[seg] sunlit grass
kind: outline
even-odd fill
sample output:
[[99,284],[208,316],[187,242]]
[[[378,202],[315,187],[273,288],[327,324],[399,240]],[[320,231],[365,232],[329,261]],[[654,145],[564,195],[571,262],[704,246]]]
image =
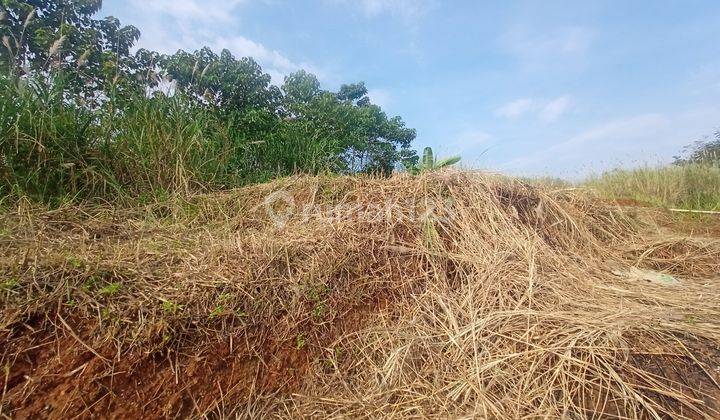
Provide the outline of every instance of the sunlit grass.
[[708,164],[688,164],[660,167],[644,167],[628,170],[619,169],[607,172],[600,176],[589,180],[585,183],[602,194],[611,198],[629,198],[660,206],[704,210],[720,210],[720,166]]

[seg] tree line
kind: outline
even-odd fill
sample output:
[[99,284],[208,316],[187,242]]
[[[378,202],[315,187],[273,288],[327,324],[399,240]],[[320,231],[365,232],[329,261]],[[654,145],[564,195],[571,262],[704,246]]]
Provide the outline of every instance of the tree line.
[[141,35],[137,28],[123,25],[115,17],[95,18],[102,6],[102,0],[1,0],[0,17],[0,136],[0,190],[6,195],[25,195],[46,201],[118,194],[157,194],[163,192],[185,192],[234,186],[297,173],[323,173],[388,175],[395,167],[417,168],[419,159],[411,144],[417,134],[398,117],[389,117],[379,106],[372,103],[363,82],[342,85],[338,91],[323,90],[316,76],[301,70],[287,76],[279,87],[252,57],[236,58],[228,49],[217,53],[206,47],[192,52],[180,50],[171,55],[134,47]]

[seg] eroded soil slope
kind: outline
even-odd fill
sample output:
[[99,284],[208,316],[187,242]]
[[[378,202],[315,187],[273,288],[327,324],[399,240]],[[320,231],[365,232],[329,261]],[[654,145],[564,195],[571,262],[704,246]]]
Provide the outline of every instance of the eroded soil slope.
[[[296,177],[242,189],[130,208],[86,205],[47,211],[23,204],[0,219],[0,318],[2,415],[13,417],[169,417],[210,415],[343,416],[358,417],[401,416],[518,418],[539,416],[583,418],[596,416],[718,418],[720,343],[720,244],[716,237],[665,227],[661,219],[575,192],[555,191],[485,174],[444,172],[414,177],[397,176],[388,179]],[[668,285],[630,275],[633,267],[662,273],[677,280]]]

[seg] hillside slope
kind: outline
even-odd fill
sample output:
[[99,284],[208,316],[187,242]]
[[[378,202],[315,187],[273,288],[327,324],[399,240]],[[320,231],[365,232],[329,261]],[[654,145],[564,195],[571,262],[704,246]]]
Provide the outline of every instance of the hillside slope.
[[45,416],[199,416],[213,413],[238,416],[461,417],[511,418],[539,416],[581,418],[597,416],[699,418],[720,416],[720,241],[714,238],[678,236],[657,228],[654,222],[575,191],[558,191],[480,173],[440,172],[415,177],[397,176],[388,179],[296,177],[231,191],[173,200],[141,207],[71,206],[45,212],[23,203],[0,219],[0,319],[2,414],[14,417]]

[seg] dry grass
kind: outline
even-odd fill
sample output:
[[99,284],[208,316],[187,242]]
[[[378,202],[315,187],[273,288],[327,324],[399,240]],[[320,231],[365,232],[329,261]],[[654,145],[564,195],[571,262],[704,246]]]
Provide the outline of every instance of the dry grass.
[[[110,413],[119,416],[230,415],[246,416],[531,418],[538,417],[698,418],[719,416],[720,302],[717,273],[720,268],[720,242],[714,239],[659,236],[653,225],[585,196],[481,174],[444,172],[415,177],[399,176],[388,179],[296,177],[233,191],[127,209],[107,207],[69,207],[49,212],[21,205],[1,220],[0,272],[3,280],[0,338],[3,342],[2,414],[63,416]],[[281,228],[268,218],[263,200],[277,190],[293,195],[296,212]],[[659,285],[613,274],[632,264],[662,270],[681,278],[679,286]],[[300,211],[308,202],[327,208],[355,209],[354,216],[303,217]],[[392,203],[392,212],[376,211],[382,203]],[[418,217],[433,207],[432,217]]]

